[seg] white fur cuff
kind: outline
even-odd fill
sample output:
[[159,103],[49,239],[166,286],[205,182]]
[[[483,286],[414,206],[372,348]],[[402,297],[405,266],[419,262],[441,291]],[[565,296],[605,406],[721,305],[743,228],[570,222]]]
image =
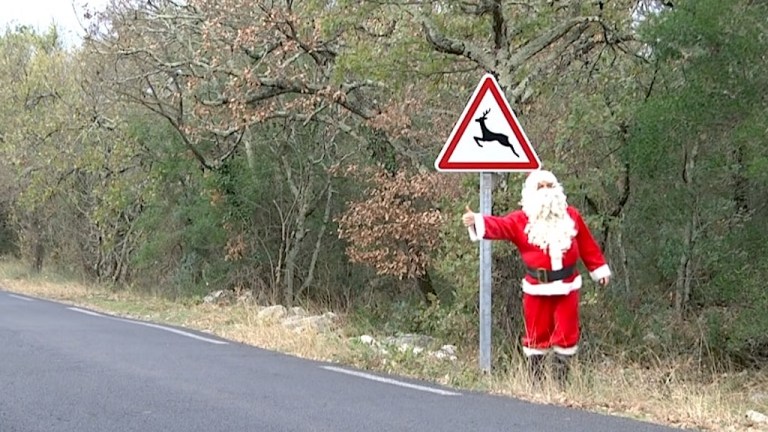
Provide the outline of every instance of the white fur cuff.
[[467,231],[469,231],[469,239],[473,241],[477,241],[482,240],[485,236],[485,220],[480,213],[475,213],[475,226],[467,227]]
[[604,264],[589,273],[592,280],[596,282],[603,278],[611,276],[611,271],[608,265]]
[[550,350],[549,349],[545,349],[531,348],[523,346],[522,350],[525,356],[528,357],[547,354]]
[[578,345],[574,345],[573,347],[568,347],[566,348],[558,346],[553,346],[552,348],[555,353],[558,354],[565,356],[571,356],[575,355],[578,351]]
[[475,242],[479,240],[479,239],[475,231],[475,230],[474,226],[468,226],[467,229],[469,236],[471,241]]
[[474,226],[467,227],[470,238],[473,241],[478,241],[484,238],[485,232],[484,219],[482,214],[476,213],[474,215]]
[[485,231],[484,218],[482,214],[476,213],[474,215],[475,221],[475,225],[478,239],[483,239],[485,235]]

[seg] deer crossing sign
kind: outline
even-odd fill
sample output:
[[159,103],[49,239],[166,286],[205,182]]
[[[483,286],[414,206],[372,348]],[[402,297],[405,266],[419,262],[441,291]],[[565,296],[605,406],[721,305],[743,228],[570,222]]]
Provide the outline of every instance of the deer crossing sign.
[[541,163],[525,133],[493,75],[484,74],[435,162],[435,168],[439,171],[449,172],[453,171],[468,172],[530,172],[540,168]]

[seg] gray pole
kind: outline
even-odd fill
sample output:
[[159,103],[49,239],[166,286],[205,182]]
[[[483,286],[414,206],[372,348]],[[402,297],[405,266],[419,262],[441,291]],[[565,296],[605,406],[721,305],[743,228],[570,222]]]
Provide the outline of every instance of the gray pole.
[[[479,293],[480,325],[479,337],[480,349],[480,353],[479,357],[480,367],[483,372],[489,373],[491,369],[491,307],[492,303],[491,288],[492,262],[491,241],[487,240],[480,240],[480,259],[479,280],[480,284]],[[492,173],[482,172],[480,175],[480,205],[479,212],[484,215],[490,215],[492,210]]]

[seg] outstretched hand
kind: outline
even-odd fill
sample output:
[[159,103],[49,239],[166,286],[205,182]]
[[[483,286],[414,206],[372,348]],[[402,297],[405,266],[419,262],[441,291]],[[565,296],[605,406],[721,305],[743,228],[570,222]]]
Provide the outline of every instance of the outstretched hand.
[[608,277],[602,277],[604,278],[600,278],[598,281],[599,284],[604,287],[607,286],[610,281],[610,278]]
[[475,213],[469,208],[468,204],[465,208],[466,211],[462,217],[463,222],[466,227],[470,227],[474,225],[474,215]]

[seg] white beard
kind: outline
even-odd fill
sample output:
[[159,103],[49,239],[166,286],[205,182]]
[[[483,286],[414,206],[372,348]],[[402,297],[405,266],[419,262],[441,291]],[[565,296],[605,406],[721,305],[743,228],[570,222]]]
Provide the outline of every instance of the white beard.
[[575,224],[568,214],[566,197],[560,185],[553,188],[543,188],[536,191],[535,187],[523,189],[521,207],[529,219],[525,229],[529,243],[537,246],[549,254],[552,258],[561,259],[564,253],[570,248],[573,238],[576,234]]

